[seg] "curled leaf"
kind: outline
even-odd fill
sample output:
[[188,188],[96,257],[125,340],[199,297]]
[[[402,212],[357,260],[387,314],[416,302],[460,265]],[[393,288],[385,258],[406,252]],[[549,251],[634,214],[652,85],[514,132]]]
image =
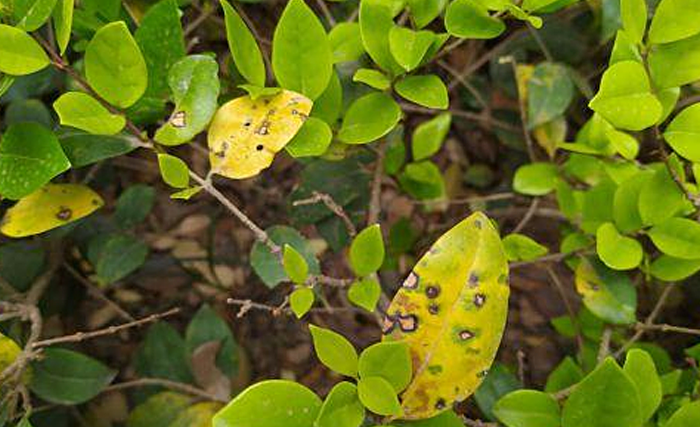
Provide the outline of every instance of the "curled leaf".
[[421,419],[433,416],[449,408],[456,401],[464,400],[475,391],[492,363],[501,340],[506,320],[509,289],[507,282],[508,268],[506,256],[498,233],[484,213],[475,213],[444,234],[419,261],[392,301],[384,321],[385,340],[398,340],[408,344],[413,362],[413,379],[401,396],[405,419]]

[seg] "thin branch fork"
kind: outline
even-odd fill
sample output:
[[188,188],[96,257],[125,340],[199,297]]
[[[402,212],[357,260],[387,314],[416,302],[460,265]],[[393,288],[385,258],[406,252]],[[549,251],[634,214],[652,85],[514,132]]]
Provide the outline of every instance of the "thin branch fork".
[[319,203],[323,203],[326,207],[342,220],[351,238],[357,234],[357,229],[342,206],[339,205],[329,194],[316,191],[312,191],[312,196],[306,199],[297,200],[292,203],[293,206],[301,206]]

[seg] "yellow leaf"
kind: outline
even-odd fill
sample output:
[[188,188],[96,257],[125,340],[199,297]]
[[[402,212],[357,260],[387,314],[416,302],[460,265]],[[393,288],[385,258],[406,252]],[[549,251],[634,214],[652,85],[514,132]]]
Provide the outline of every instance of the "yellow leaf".
[[492,363],[501,340],[506,321],[509,291],[507,279],[508,267],[504,250],[498,233],[490,221],[484,214],[477,212],[461,222],[442,236],[418,262],[392,301],[384,320],[384,339],[402,341],[409,345],[413,363],[413,379],[401,396],[405,419],[429,418],[451,407],[454,402],[464,400],[475,391]]
[[22,350],[13,340],[6,336],[0,333],[0,373],[13,363]]
[[87,186],[75,184],[49,184],[23,198],[13,206],[8,209],[0,224],[0,231],[7,236],[18,238],[38,234],[75,221],[90,214],[103,205],[103,201],[101,197]]
[[174,421],[168,426],[173,427],[208,427],[212,426],[212,417],[218,412],[222,405],[216,402],[201,402],[191,406],[180,413]]
[[285,90],[277,94],[253,99],[249,96],[239,97],[223,105],[216,113],[210,126],[208,134],[208,143],[210,151],[210,161],[213,172],[229,178],[240,179],[255,176],[272,163],[275,155],[291,140],[301,127],[311,110],[312,101],[300,94]]
[[534,72],[535,67],[531,65],[522,65],[518,64],[516,67],[516,79],[519,98],[524,105],[527,105],[528,93],[528,84]]

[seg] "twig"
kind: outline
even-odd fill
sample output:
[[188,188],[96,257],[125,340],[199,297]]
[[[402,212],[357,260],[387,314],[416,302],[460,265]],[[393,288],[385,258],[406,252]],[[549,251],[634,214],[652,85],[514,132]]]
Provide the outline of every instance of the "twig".
[[598,364],[602,363],[605,358],[610,354],[610,342],[612,335],[612,328],[606,326],[603,331],[597,356],[597,362]]
[[306,198],[308,199],[297,200],[292,203],[293,206],[300,206],[314,204],[321,202],[331,211],[343,221],[347,230],[349,235],[353,238],[357,233],[356,228],[342,206],[336,203],[334,199],[329,194],[312,191],[312,197]]
[[697,329],[684,327],[666,324],[647,324],[639,322],[634,326],[639,330],[650,331],[671,332],[692,335],[700,336],[700,329]]
[[161,378],[140,378],[138,379],[124,382],[112,385],[104,389],[102,393],[110,392],[132,388],[151,386],[158,386],[192,395],[206,400],[226,403],[228,401],[191,385]]
[[[511,124],[504,122],[487,115],[456,109],[449,109],[448,111],[455,116],[479,122],[486,126],[493,126],[510,131],[515,131],[519,129]],[[435,110],[410,104],[406,103],[399,103],[403,111],[412,112],[420,114],[435,115],[444,112],[440,110]]]
[[79,332],[69,335],[38,341],[33,344],[33,350],[58,344],[80,342],[108,335],[113,335],[121,331],[128,329],[142,326],[176,314],[180,312],[180,308],[174,308],[162,313],[153,314],[149,316],[126,323],[88,332]]
[[89,280],[83,276],[69,264],[64,263],[64,269],[70,273],[79,283],[85,287],[89,294],[103,302],[114,310],[124,319],[128,321],[134,321],[135,319],[132,315],[122,308],[116,303],[106,296],[103,291],[96,286]]
[[336,22],[329,9],[325,3],[325,0],[316,0],[316,3],[321,11],[330,27],[334,27],[336,24]]
[[559,277],[551,266],[547,265],[546,264],[545,269],[550,277],[552,283],[553,283],[565,305],[568,314],[572,323],[574,330],[577,343],[579,349],[582,350],[584,345],[583,339],[579,323],[575,312],[571,302],[566,294],[564,286]]
[[371,191],[370,200],[367,218],[367,224],[371,225],[379,222],[379,218],[381,211],[381,185],[384,161],[386,150],[386,143],[382,142],[379,147],[371,186]]
[[535,215],[537,209],[539,204],[540,198],[533,198],[531,202],[527,212],[516,226],[511,233],[518,233],[524,229],[524,228]]
[[[292,315],[294,314],[291,309],[287,307],[288,298],[284,302],[277,306],[256,302],[249,299],[239,299],[229,298],[227,300],[227,304],[239,307],[239,311],[236,315],[237,318],[242,318],[252,309],[269,312],[276,317],[280,315]],[[312,308],[308,312],[319,313],[353,312],[363,313],[363,310],[355,307],[323,307],[321,308]]]

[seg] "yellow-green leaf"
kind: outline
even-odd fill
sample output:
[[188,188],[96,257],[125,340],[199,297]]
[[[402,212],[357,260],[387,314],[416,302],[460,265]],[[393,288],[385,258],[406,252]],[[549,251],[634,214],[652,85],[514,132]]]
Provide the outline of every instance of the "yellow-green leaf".
[[0,226],[0,232],[6,236],[18,238],[38,234],[75,221],[90,214],[103,205],[103,201],[101,197],[87,186],[75,184],[48,184],[42,188],[23,198],[6,212]]
[[507,282],[508,267],[502,243],[498,233],[490,221],[483,213],[477,212],[461,222],[442,236],[419,261],[394,298],[384,320],[385,340],[398,340],[408,344],[413,360],[413,379],[401,397],[405,419],[421,419],[430,417],[451,407],[452,403],[466,399],[479,385],[493,361],[500,342],[506,321],[509,290]]
[[21,351],[21,348],[13,340],[6,336],[0,333],[0,372],[4,371],[4,370],[14,362]]
[[255,176],[272,163],[275,155],[290,141],[303,125],[311,110],[312,102],[304,96],[294,92],[285,90],[275,95],[253,99],[249,96],[240,97],[226,103],[216,113],[208,131],[208,143],[210,151],[210,162],[214,173],[233,179],[241,179]]

